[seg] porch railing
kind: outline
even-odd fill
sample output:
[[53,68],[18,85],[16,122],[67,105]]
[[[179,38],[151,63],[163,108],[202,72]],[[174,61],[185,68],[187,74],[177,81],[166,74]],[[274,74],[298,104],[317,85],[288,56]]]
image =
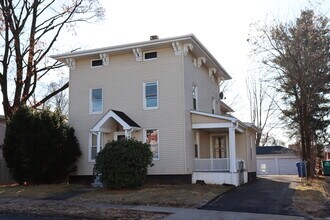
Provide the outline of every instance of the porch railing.
[[194,159],[194,171],[229,171],[230,167],[230,162],[229,158],[207,158],[205,159]]

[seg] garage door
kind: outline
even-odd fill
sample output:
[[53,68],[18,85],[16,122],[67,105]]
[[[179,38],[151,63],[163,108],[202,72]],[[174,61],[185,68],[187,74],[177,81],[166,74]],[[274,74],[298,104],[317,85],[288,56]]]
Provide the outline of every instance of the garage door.
[[296,175],[297,173],[296,161],[297,162],[300,160],[297,158],[280,158],[278,159],[279,167],[279,174],[282,175]]
[[296,163],[300,159],[295,157],[291,158],[279,158],[275,157],[277,158],[258,158],[257,161],[257,174],[260,175],[296,175],[297,173]]
[[268,159],[257,159],[257,174],[260,175],[275,175],[277,174],[276,167],[275,159],[271,158],[266,158]]

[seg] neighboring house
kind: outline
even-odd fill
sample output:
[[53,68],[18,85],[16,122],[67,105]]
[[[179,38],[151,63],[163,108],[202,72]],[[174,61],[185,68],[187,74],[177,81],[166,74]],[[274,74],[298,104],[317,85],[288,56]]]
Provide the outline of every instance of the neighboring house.
[[[53,58],[68,65],[70,69],[69,108],[69,122],[75,128],[82,152],[82,156],[79,161],[76,176],[71,176],[71,181],[77,181],[83,178],[90,178],[93,173],[95,157],[108,141],[129,138],[133,138],[149,143],[153,154],[153,160],[154,166],[148,169],[148,181],[194,183],[198,180],[203,180],[207,183],[228,184],[238,185],[256,177],[255,138],[256,128],[251,124],[242,122],[229,114],[233,110],[221,101],[219,95],[219,86],[220,82],[231,78],[221,65],[193,34],[179,37],[163,39],[154,36],[150,41],[56,55]],[[239,170],[239,161],[244,161],[242,171]]]
[[[3,155],[1,147],[0,148],[0,184],[12,183],[13,181],[10,175],[4,158]],[[4,116],[2,115],[0,115],[0,145],[2,145],[4,141],[6,128],[6,121]]]
[[297,175],[297,171],[296,162],[302,161],[291,149],[280,146],[265,146],[263,147],[256,147],[257,159],[257,174],[260,175]]

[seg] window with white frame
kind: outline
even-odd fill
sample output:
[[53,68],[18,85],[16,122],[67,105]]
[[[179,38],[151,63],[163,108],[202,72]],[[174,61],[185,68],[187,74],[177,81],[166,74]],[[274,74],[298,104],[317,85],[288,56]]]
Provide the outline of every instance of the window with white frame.
[[96,133],[92,133],[91,136],[91,143],[90,152],[91,150],[90,155],[91,155],[90,158],[91,160],[95,160],[97,153],[97,135]]
[[[90,149],[89,147],[90,153],[90,161],[94,162],[97,155],[104,147],[104,136],[102,132],[93,132],[91,133],[90,134],[90,138],[89,143]],[[98,139],[99,137],[99,141]]]
[[158,82],[156,81],[154,82],[147,82],[143,84],[144,98],[144,109],[157,109],[158,107],[159,98],[158,97]]
[[144,60],[152,60],[157,59],[157,52],[155,51],[151,51],[153,52],[145,52],[143,53],[144,57],[143,56]]
[[214,97],[212,97],[212,114],[216,114],[216,101]]
[[94,89],[90,89],[90,113],[94,114],[97,113],[102,113],[103,111],[103,93],[102,88],[96,88]]
[[193,108],[194,110],[198,110],[198,105],[197,107],[198,103],[198,89],[196,85],[193,85],[192,98],[193,96]]
[[159,159],[159,134],[158,129],[146,129],[144,133],[145,137],[145,142],[149,144],[150,146],[150,150],[152,151],[153,155],[153,159]]

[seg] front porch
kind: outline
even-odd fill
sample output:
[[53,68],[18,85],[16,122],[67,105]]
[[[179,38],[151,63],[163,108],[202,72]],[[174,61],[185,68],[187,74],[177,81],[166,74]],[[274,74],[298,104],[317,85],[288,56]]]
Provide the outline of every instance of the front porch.
[[195,149],[194,170],[192,177],[192,181],[194,184],[197,180],[201,180],[209,184],[229,184],[238,186],[247,182],[247,177],[246,162],[243,158],[240,150],[237,144],[239,140],[238,136],[244,132],[244,127],[240,126],[236,119],[231,117],[217,115],[193,111],[192,114],[192,127],[194,131],[194,145]]

